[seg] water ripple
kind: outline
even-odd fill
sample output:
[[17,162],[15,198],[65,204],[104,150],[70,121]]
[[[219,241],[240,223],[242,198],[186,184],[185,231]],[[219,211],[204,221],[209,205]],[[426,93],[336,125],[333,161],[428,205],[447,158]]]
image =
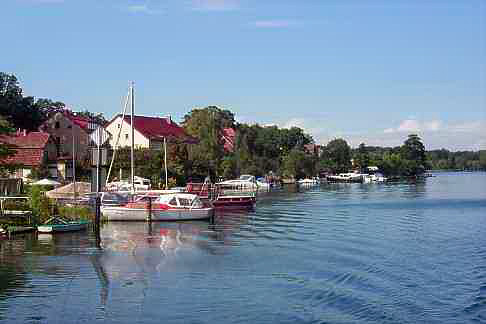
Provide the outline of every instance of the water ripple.
[[94,248],[94,236],[76,233],[58,236],[29,236],[0,242],[0,274],[4,279],[0,289],[0,322],[53,323],[71,322],[144,323],[148,322],[195,323],[463,323],[486,322],[486,174],[442,174],[425,182],[375,185],[347,184],[327,184],[311,188],[286,188],[259,196],[256,210],[248,212],[230,212],[218,214],[214,222],[154,223],[150,229],[146,223],[108,223],[102,227],[103,249]]

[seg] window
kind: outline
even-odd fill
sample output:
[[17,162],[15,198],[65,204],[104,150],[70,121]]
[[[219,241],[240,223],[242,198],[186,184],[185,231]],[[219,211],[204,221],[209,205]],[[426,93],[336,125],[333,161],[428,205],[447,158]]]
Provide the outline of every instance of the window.
[[177,206],[177,202],[176,197],[173,197],[169,202],[168,204],[173,206]]
[[128,140],[129,136],[128,134],[125,134],[125,139]]
[[191,200],[186,198],[179,198],[179,203],[181,206],[190,207],[191,205]]
[[117,124],[117,128],[120,128],[120,124]]
[[58,129],[60,128],[60,123],[61,122],[57,121],[55,123],[55,128]]

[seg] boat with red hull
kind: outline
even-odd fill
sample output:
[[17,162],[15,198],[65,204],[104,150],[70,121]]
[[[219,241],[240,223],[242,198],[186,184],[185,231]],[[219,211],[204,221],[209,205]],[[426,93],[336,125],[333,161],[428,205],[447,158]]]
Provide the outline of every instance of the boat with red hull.
[[188,193],[196,195],[203,201],[207,202],[213,206],[217,210],[250,210],[254,208],[256,204],[256,191],[253,187],[243,186],[239,183],[230,183],[226,182],[213,184],[207,182],[201,183],[191,182],[187,184],[185,191]]
[[252,190],[243,190],[239,187],[231,184],[216,184],[215,186],[214,197],[211,202],[216,210],[251,210],[255,207],[256,203],[256,191]]

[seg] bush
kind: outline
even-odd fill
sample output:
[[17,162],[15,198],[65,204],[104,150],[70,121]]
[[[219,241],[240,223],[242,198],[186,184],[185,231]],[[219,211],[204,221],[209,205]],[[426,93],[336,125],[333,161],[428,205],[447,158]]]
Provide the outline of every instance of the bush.
[[83,220],[90,220],[94,219],[94,212],[87,207],[83,206],[62,206],[58,208],[59,216],[66,219]]
[[51,203],[48,197],[46,197],[44,191],[42,191],[41,187],[35,185],[31,187],[30,196],[30,207],[32,211],[34,223],[42,223],[52,216],[51,209]]

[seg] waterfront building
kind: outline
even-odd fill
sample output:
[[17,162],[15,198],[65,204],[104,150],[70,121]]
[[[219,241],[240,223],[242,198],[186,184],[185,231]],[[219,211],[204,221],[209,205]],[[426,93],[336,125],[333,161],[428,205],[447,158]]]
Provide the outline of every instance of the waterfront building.
[[58,157],[67,162],[73,158],[73,148],[74,150],[74,156],[77,161],[84,161],[88,156],[88,149],[90,142],[89,136],[96,128],[100,126],[95,120],[84,116],[80,116],[73,112],[68,110],[62,112],[58,112],[46,121],[40,126],[40,130],[49,133],[55,142]]
[[33,168],[39,168],[44,167],[48,168],[51,174],[57,174],[57,149],[54,141],[50,134],[45,132],[30,132],[18,130],[16,133],[9,135],[0,135],[0,142],[9,146],[16,153],[0,161],[0,163],[17,167],[14,172],[9,176],[12,178],[20,178],[25,181],[29,181],[28,177],[31,173]]
[[[197,142],[197,140],[188,135],[183,128],[176,123],[170,117],[154,117],[134,115],[133,130],[134,147],[138,148],[163,149],[164,139],[173,139],[191,143]],[[111,135],[109,142],[112,148],[115,146],[119,132],[120,134],[118,141],[118,147],[124,147],[131,146],[132,140],[131,141],[132,132],[130,115],[126,115],[118,114],[108,122],[105,128]]]

